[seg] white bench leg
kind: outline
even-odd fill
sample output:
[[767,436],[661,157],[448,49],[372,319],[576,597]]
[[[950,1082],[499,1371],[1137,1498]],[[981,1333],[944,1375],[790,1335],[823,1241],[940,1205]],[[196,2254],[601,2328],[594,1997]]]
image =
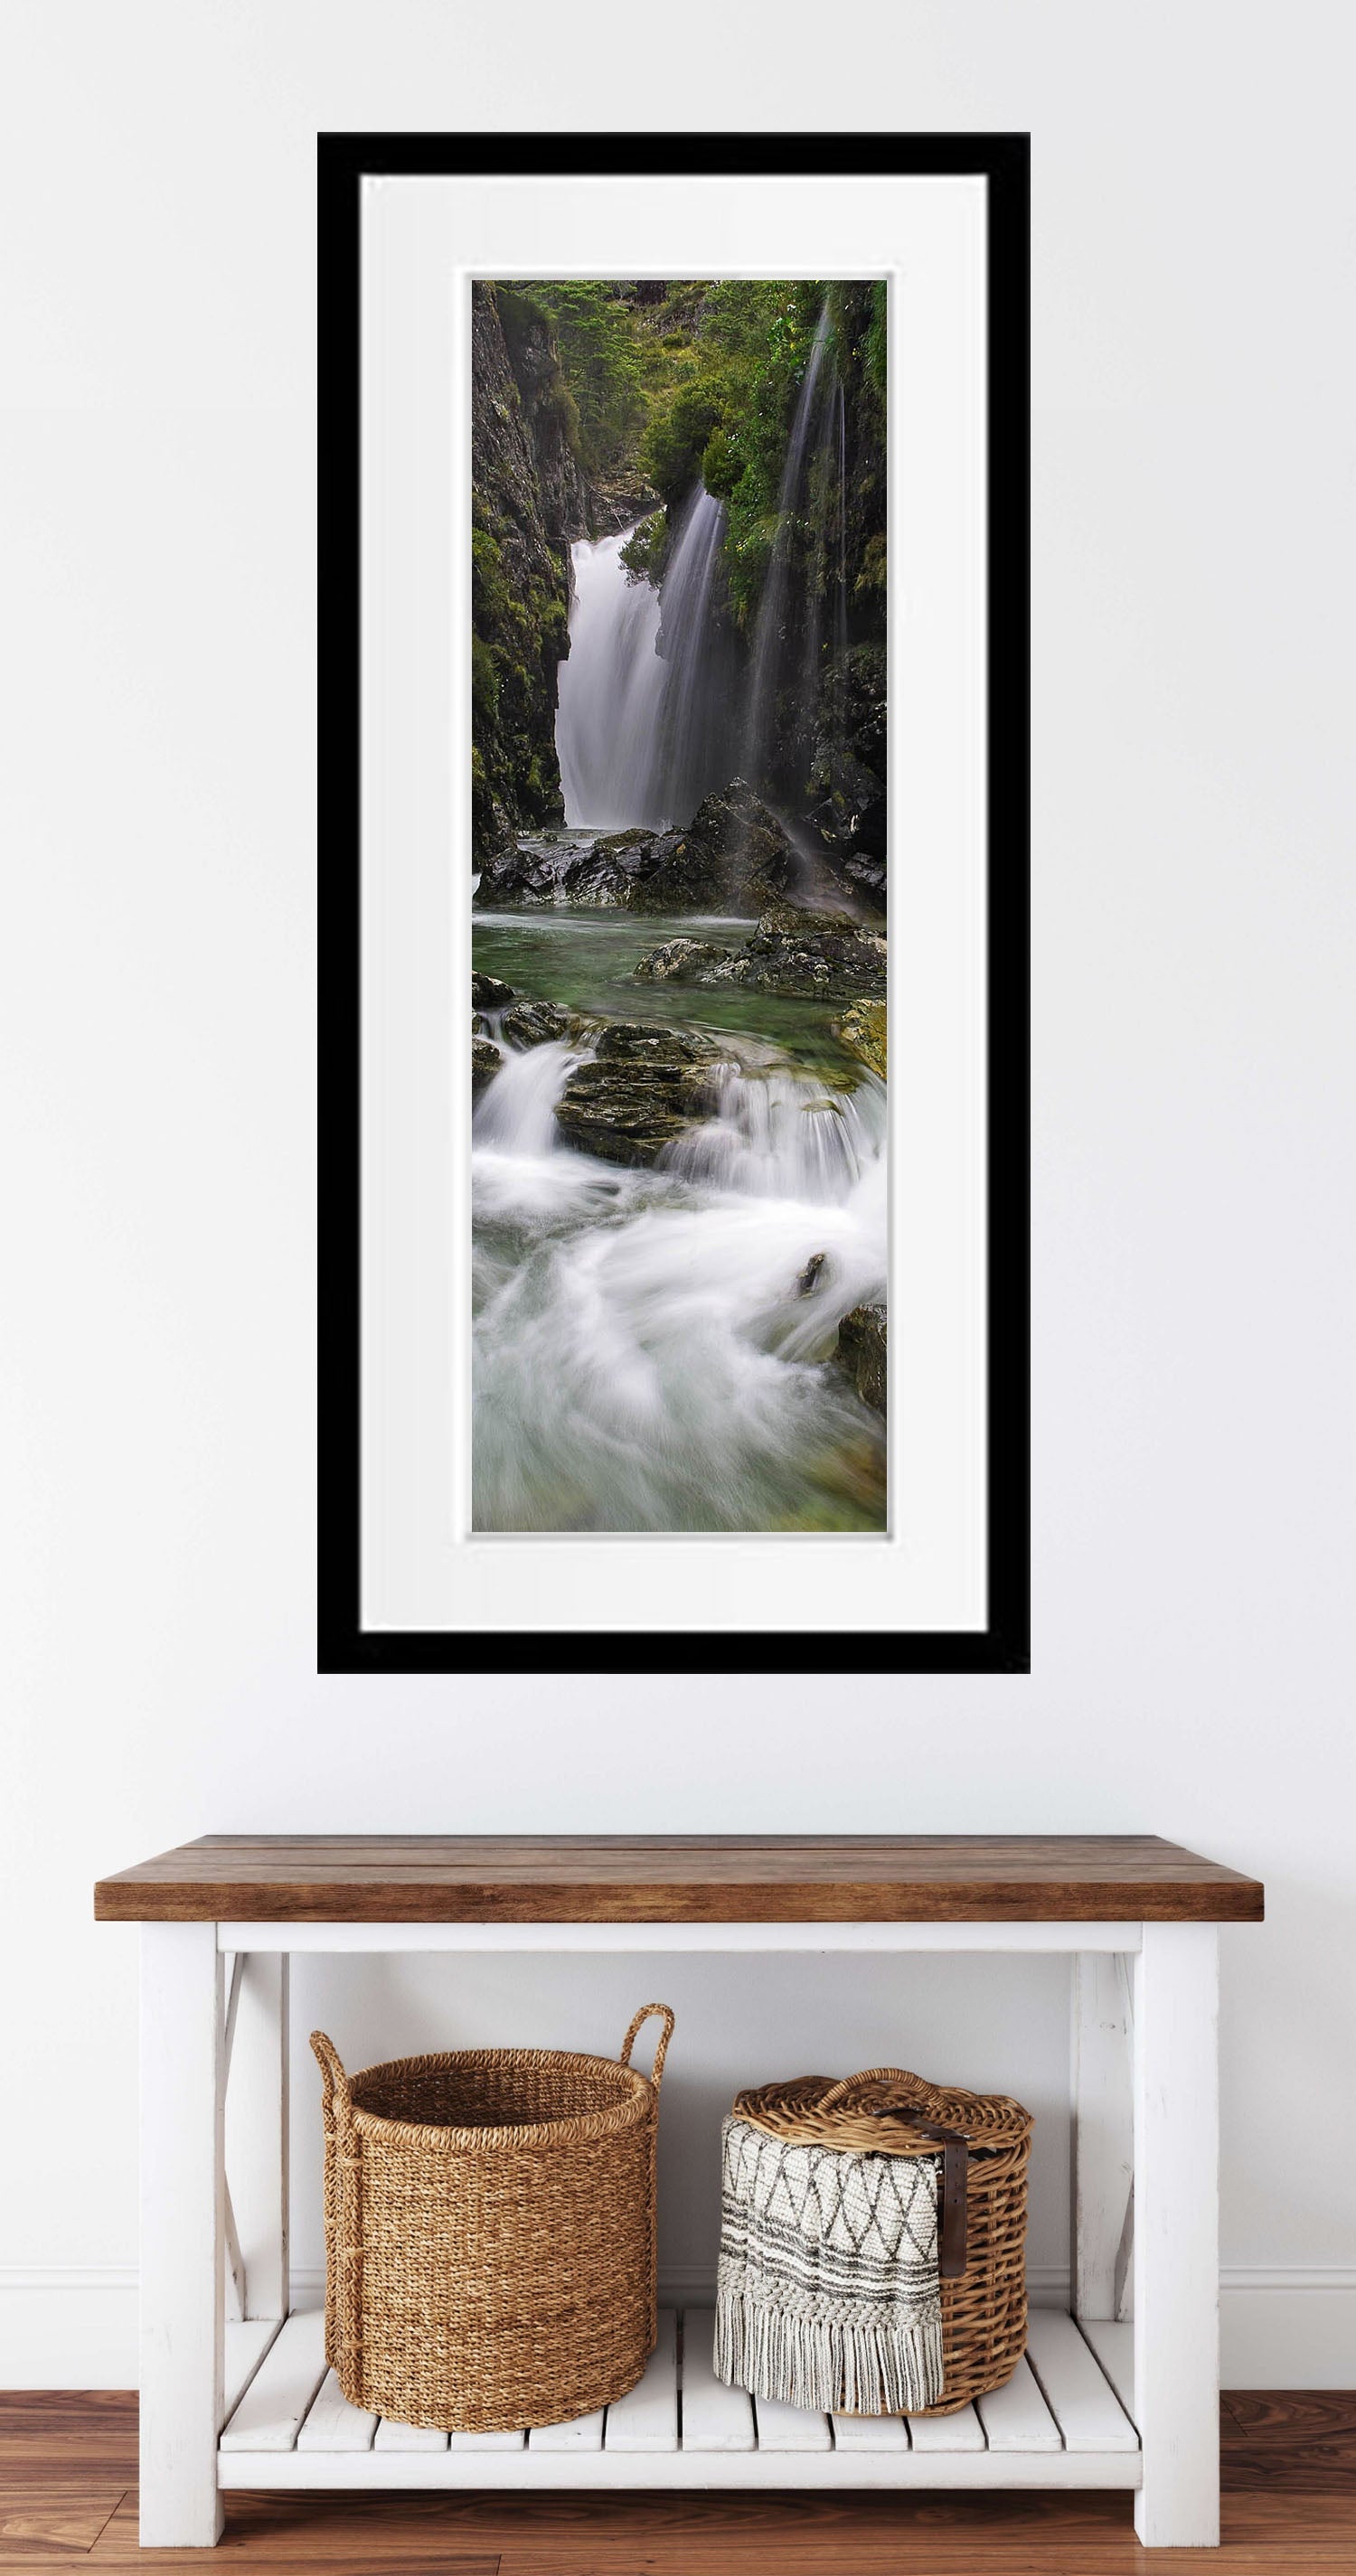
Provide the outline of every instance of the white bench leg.
[[1143,2486],[1136,2500],[1135,2523],[1141,2543],[1157,2547],[1215,2547],[1219,2542],[1217,1931],[1213,1925],[1145,1923],[1135,1978],[1135,2408],[1143,2449]]
[[1073,2205],[1071,2278],[1073,2314],[1088,2321],[1125,2321],[1131,2312],[1130,2266],[1133,2229],[1133,2044],[1130,1954],[1087,1951],[1074,1956],[1072,2001]]
[[244,2276],[243,2314],[248,2318],[281,2319],[288,2314],[288,1956],[281,1952],[252,1952],[243,1955],[226,2090],[226,2170],[238,2233]]
[[223,2513],[217,2486],[217,2442],[222,2416],[223,2069],[221,1968],[214,1923],[153,1924],[141,1927],[140,2535],[143,2547],[211,2547],[222,2535]]

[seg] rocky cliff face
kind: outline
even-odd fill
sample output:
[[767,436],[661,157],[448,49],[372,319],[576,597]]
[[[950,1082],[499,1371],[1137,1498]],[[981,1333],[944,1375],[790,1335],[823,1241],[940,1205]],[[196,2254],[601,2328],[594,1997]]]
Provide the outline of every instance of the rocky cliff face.
[[473,288],[472,347],[473,620],[472,673],[473,859],[477,867],[512,845],[515,832],[560,821],[563,810],[554,738],[558,665],[568,651],[569,546],[588,527],[589,499],[573,446],[574,408],[545,319],[530,301],[507,288],[478,284]]

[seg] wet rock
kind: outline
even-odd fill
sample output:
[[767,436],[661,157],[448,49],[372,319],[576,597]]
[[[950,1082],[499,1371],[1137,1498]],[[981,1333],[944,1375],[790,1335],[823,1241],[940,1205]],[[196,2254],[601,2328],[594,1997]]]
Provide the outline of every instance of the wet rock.
[[639,912],[676,913],[728,908],[731,898],[724,863],[688,831],[670,830],[654,835],[645,871],[632,883],[631,908]]
[[563,889],[564,876],[575,853],[569,845],[547,846],[541,843],[517,842],[513,847],[485,859],[472,907],[479,910],[552,904],[566,899]]
[[803,1298],[813,1293],[816,1287],[828,1255],[822,1251],[812,1255],[797,1281],[797,1292],[799,1297]]
[[559,822],[563,814],[555,739],[558,664],[568,652],[569,545],[587,530],[589,496],[572,442],[558,351],[545,315],[519,290],[477,282],[472,292],[470,373],[474,630],[472,654],[472,850],[477,865],[511,855],[512,833]]
[[736,778],[727,789],[706,798],[688,827],[654,832],[639,827],[600,836],[582,846],[576,838],[559,844],[542,834],[486,857],[473,903],[480,909],[560,903],[658,913],[757,911],[799,892],[839,900],[838,884],[827,862],[821,867],[798,853],[781,822],[744,781]]
[[749,943],[696,977],[700,984],[734,982],[780,996],[846,1000],[885,994],[887,951],[885,936],[865,928],[848,914],[807,910],[780,903],[765,910]]
[[475,1011],[504,1008],[515,999],[514,989],[497,978],[482,972],[472,972],[472,1006]]
[[888,724],[885,655],[882,645],[865,641],[851,649],[820,709],[804,775],[809,777],[812,799],[804,817],[837,880],[873,909],[883,910],[886,875]]
[[688,844],[687,850],[675,850],[670,866],[675,877],[686,860],[685,877],[700,877],[702,890],[697,900],[753,908],[784,897],[796,884],[797,855],[784,826],[744,779],[736,778],[722,791],[708,796],[697,810],[685,835],[668,836]]
[[634,827],[625,830],[600,836],[593,844],[589,855],[592,859],[618,863],[627,874],[634,875],[640,871],[656,836],[650,830]]
[[559,1006],[549,1002],[518,1000],[504,1014],[500,1027],[505,1042],[517,1050],[525,1050],[540,1044],[561,1039],[568,1035],[572,1025],[571,1015]]
[[887,1077],[887,1015],[885,1002],[861,998],[854,1001],[850,1009],[835,1026],[835,1033],[843,1045],[883,1080]]
[[594,472],[590,489],[592,533],[623,530],[655,512],[662,504],[659,497],[631,472]]
[[640,829],[603,836],[581,846],[577,841],[548,841],[543,835],[487,861],[473,902],[478,910],[567,903],[600,909],[630,906],[635,884],[647,865],[655,834]]
[[649,865],[655,835],[647,830],[633,829],[599,837],[587,850],[575,853],[564,873],[561,887],[567,901],[602,908],[628,907],[635,902],[635,888]]
[[694,981],[703,970],[724,960],[730,952],[726,948],[685,937],[678,937],[661,945],[637,962],[633,970],[634,979],[645,981]]
[[563,1140],[578,1150],[629,1166],[651,1165],[665,1146],[704,1118],[713,1102],[712,1069],[721,1059],[718,1047],[701,1033],[648,1024],[611,1023],[599,1038],[594,1059],[575,1068],[554,1113]]
[[886,906],[887,873],[885,860],[849,842],[846,847],[839,847],[828,853],[828,865],[845,892],[857,900],[868,910],[883,916]]
[[884,1417],[887,1407],[887,1308],[882,1302],[860,1305],[845,1315],[840,1326],[836,1357],[853,1381],[860,1398]]
[[471,1042],[471,1088],[473,1101],[477,1099],[499,1070],[503,1060],[499,1048],[490,1040],[473,1032]]

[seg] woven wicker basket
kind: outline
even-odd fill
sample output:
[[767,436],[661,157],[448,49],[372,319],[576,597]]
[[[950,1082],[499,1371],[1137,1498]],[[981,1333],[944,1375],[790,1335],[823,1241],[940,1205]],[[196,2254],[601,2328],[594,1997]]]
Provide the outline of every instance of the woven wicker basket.
[[870,2069],[841,2083],[819,2076],[802,2077],[739,2094],[733,2115],[781,2139],[848,2152],[936,2155],[938,2142],[910,2129],[909,2114],[963,2134],[968,2146],[966,2256],[963,2276],[941,2279],[944,2368],[943,2395],[928,2414],[950,2414],[1008,2381],[1021,2358],[1026,2339],[1025,2241],[1027,2178],[1033,2124],[1030,2114],[1011,2099],[934,2086],[901,2069]]
[[[665,2005],[646,2005],[631,2022],[619,2060],[555,2051],[469,2051],[392,2061],[349,2077],[325,2034],[311,2034],[325,2080],[326,2355],[350,2404],[418,2427],[471,2432],[514,2430],[583,2416],[620,2397],[639,2380],[656,2339],[655,2166],[659,2085],[674,2016]],[[652,2013],[665,2021],[649,2080],[628,2064],[636,2033]]]

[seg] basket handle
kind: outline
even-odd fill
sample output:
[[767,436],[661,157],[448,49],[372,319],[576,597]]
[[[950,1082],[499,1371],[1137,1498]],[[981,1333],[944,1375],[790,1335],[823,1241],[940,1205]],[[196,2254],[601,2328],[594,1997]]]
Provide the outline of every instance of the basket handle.
[[345,2116],[351,2111],[351,2093],[350,2082],[333,2042],[322,2031],[316,2030],[310,2034],[310,2044],[322,2071],[324,2082],[324,2109],[329,2114],[336,2104]]
[[[911,2080],[898,2068],[874,2068],[849,2076],[832,2085],[815,2106],[819,2111],[825,2111],[842,2103],[861,2088],[869,2086],[895,2085]],[[896,2101],[889,2107],[901,2111],[908,2107],[904,2103]]]
[[655,2014],[663,2020],[665,2027],[657,2044],[650,2081],[658,2094],[667,2050],[675,2025],[675,2014],[666,2004],[650,2003],[638,2009],[627,2030],[620,2051],[620,2063],[629,2068],[633,2043],[646,2020]]
[[[858,2103],[858,2111],[868,2117],[901,2120],[925,2139],[942,2147],[942,2203],[940,2215],[939,2275],[943,2279],[963,2278],[967,2262],[967,2234],[969,2142],[964,2132],[927,2118],[911,2099],[889,2094]],[[822,2112],[842,2102],[865,2085],[899,2083],[900,2069],[875,2069],[850,2077],[833,2086],[816,2107]]]

